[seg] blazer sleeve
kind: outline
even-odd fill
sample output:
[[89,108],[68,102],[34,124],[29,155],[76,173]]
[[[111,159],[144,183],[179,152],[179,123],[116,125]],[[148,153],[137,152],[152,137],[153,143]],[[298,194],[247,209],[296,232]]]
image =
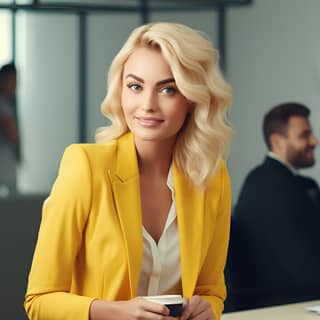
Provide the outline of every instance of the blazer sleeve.
[[[195,293],[201,295],[202,297],[210,302],[216,320],[220,319],[223,310],[224,302],[226,298],[226,288],[224,276],[224,270],[225,266],[229,241],[231,210],[231,191],[229,174],[224,161],[217,174],[220,175],[218,184],[213,188],[211,188],[210,193],[207,195],[207,199],[211,199],[214,197],[214,193],[220,193],[216,216],[212,229],[213,236],[200,272]],[[220,187],[220,191],[216,189]],[[210,214],[215,214],[211,212]]]
[[82,239],[83,231],[91,206],[91,199],[92,177],[89,162],[85,151],[78,145],[71,145],[65,150],[61,163],[58,176],[54,184],[50,195],[43,205],[42,218],[28,282],[24,305],[29,318],[33,320],[47,319],[54,320],[68,319],[87,320],[89,316],[89,309],[93,298],[75,295],[70,292],[71,288],[73,267]]

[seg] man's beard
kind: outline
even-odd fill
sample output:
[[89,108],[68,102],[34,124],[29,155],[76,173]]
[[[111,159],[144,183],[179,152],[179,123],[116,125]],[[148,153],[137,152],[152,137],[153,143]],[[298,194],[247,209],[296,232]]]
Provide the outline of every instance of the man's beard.
[[289,164],[290,164],[297,169],[300,169],[312,167],[315,163],[315,159],[313,155],[313,157],[308,157],[307,154],[309,151],[315,149],[313,148],[306,148],[302,150],[298,150],[293,148],[293,147],[288,148],[287,157]]

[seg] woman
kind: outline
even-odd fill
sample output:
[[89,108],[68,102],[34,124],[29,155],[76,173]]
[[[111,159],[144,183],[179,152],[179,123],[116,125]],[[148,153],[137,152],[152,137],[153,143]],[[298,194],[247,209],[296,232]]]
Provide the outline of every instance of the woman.
[[25,307],[30,319],[165,319],[170,313],[165,306],[146,300],[140,296],[167,294],[182,294],[187,301],[181,319],[220,319],[226,292],[223,274],[228,244],[230,217],[230,190],[228,173],[223,158],[229,144],[231,130],[226,123],[225,115],[231,99],[230,88],[219,74],[217,53],[208,40],[195,31],[183,25],[168,23],[153,23],[136,28],[112,63],[109,72],[108,93],[102,105],[102,112],[112,120],[112,126],[101,129],[97,134],[98,145],[71,145],[64,153],[58,177],[44,206],[39,236],[30,273]]

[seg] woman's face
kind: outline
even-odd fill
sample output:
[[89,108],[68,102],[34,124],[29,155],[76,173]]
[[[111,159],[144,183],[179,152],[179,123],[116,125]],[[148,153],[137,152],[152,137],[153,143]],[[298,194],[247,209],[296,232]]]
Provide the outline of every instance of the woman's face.
[[180,92],[177,87],[170,67],[163,57],[159,50],[147,48],[139,48],[133,52],[127,61],[124,67],[122,86],[122,92],[121,101],[123,110],[128,127],[133,133],[136,140],[159,141],[167,140],[171,141],[175,139],[177,134],[183,125],[188,112],[188,101]]

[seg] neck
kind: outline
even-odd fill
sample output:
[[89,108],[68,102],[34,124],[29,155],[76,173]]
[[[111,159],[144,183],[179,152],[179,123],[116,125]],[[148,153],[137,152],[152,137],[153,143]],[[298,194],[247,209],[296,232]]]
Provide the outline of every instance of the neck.
[[163,176],[167,177],[171,164],[173,151],[175,140],[169,141],[139,141],[135,140],[136,148],[138,157],[138,161],[139,169],[141,176],[146,174],[154,176]]
[[275,159],[282,163],[286,166],[292,171],[296,172],[299,169],[297,168],[296,168],[291,164],[288,162],[286,158],[280,155],[279,154],[272,151],[271,150],[268,154],[270,157]]

